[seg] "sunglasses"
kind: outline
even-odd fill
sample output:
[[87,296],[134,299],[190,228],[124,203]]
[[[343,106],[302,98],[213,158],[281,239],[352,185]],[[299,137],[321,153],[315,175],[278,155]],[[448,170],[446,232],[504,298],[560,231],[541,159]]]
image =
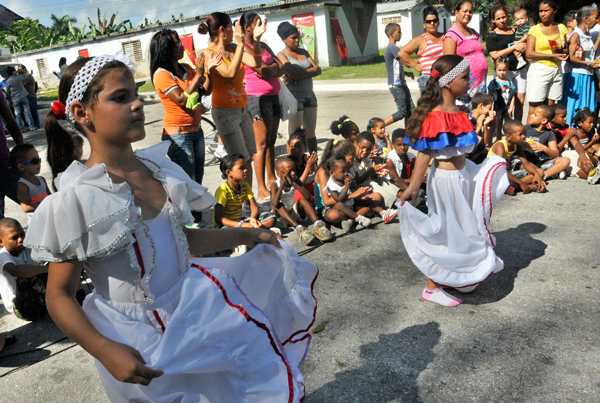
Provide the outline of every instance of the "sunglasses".
[[436,19],[428,20],[424,20],[424,23],[427,24],[435,24],[439,22],[439,20],[437,17]]
[[41,163],[42,159],[40,158],[34,158],[32,159],[20,162],[19,164],[29,164],[36,165]]

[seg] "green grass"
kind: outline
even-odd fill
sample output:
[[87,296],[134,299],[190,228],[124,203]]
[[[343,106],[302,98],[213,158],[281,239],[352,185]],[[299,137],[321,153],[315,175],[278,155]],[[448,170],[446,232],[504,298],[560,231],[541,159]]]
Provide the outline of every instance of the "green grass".
[[154,92],[155,90],[152,81],[148,81],[148,82],[138,88],[139,93],[144,92]]
[[38,101],[53,101],[58,99],[58,89],[53,89],[51,90],[40,95],[40,96],[38,99]]

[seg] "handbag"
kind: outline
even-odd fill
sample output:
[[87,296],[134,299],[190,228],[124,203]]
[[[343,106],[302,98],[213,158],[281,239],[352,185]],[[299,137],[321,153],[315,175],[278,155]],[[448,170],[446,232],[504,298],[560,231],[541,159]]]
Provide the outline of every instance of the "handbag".
[[285,84],[282,83],[280,90],[278,94],[279,100],[281,107],[281,120],[285,121],[289,119],[297,113],[297,101]]

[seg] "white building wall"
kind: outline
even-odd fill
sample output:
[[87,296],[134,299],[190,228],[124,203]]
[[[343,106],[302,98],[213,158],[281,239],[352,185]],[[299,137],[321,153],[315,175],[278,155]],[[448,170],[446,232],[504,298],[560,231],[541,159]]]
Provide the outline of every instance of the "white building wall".
[[398,11],[400,12],[381,15],[377,15],[377,22],[376,20],[378,43],[378,48],[383,48],[387,47],[389,40],[385,33],[385,26],[388,24],[383,24],[383,19],[393,17],[401,17],[400,27],[403,34],[397,45],[401,47],[407,44],[412,39],[414,22],[412,22],[411,11]]

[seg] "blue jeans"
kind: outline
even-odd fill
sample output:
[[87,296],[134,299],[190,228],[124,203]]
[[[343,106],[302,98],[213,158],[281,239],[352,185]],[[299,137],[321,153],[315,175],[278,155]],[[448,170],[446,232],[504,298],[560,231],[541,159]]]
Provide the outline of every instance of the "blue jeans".
[[417,78],[419,90],[422,92],[430,76],[422,74]]
[[37,100],[37,98],[35,97],[28,96],[28,102],[34,125],[38,128],[40,128],[41,127],[40,122],[38,111]]
[[204,173],[205,151],[205,143],[202,128],[195,132],[172,135],[162,134],[162,141],[169,140],[171,143],[168,151],[168,155],[171,160],[183,168],[183,170],[193,179],[201,185]]
[[30,130],[34,130],[36,127],[33,121],[29,105],[28,97],[24,97],[24,98],[17,102],[13,102],[13,106],[15,111],[15,117],[20,128],[24,131],[24,124],[22,116],[24,114],[28,125]]

